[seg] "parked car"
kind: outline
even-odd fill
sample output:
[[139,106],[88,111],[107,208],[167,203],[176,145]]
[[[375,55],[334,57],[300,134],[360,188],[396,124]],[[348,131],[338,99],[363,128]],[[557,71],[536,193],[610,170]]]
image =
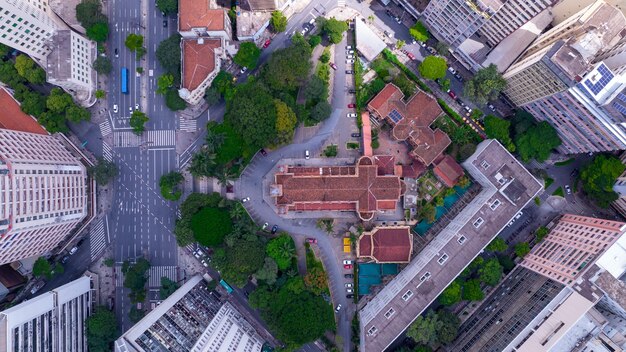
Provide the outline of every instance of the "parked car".
[[342,267],[344,267],[344,269],[348,269],[348,270],[352,269],[352,265],[348,264],[346,264]]
[[346,289],[346,293],[351,294],[355,291],[352,290],[354,289],[348,288]]
[[357,106],[353,103],[351,103],[346,106],[349,108],[354,108]]
[[317,239],[313,238],[308,238],[307,237],[306,242],[313,244],[316,244],[317,243]]
[[346,59],[346,64],[352,64],[356,61],[354,59]]
[[208,263],[203,259],[202,261],[201,259],[201,262],[204,267],[208,267]]
[[407,53],[406,55],[408,56],[410,60],[416,60],[416,58],[412,53],[408,52]]
[[302,29],[301,34],[301,35],[305,36],[308,31],[308,27],[304,27],[306,28]]
[[448,67],[448,71],[454,75],[458,72],[452,67]]
[[346,50],[351,50],[354,48],[352,46],[348,45],[347,47],[346,45]]
[[571,190],[571,189],[569,185],[565,185],[565,188],[566,192],[568,195],[572,193]]
[[30,293],[33,294],[34,294],[40,290],[45,284],[45,282],[44,281],[40,281],[31,289]]
[[354,50],[347,50],[347,53],[350,54],[354,54]]
[[271,230],[271,233],[274,234],[278,231],[278,226],[276,225],[274,225]]
[[241,71],[240,69],[240,74],[244,74],[247,70],[249,68],[245,67],[242,67]]
[[357,116],[357,114],[355,113],[348,113],[347,116],[349,118],[356,118]]
[[347,288],[352,288],[353,284],[351,283],[345,283],[344,287],[345,286]]
[[60,262],[62,263],[60,264],[64,264],[69,260],[69,256],[67,255],[63,257]]
[[72,248],[71,248],[69,252],[69,255],[73,255],[74,254],[78,251],[78,247],[76,246]]
[[494,105],[490,104],[488,104],[488,108],[493,111],[495,112],[496,111]]
[[269,225],[267,222],[265,222],[262,227],[263,232],[265,230],[266,230]]
[[271,43],[271,39],[267,39],[264,44],[263,47],[263,48],[267,48]]
[[344,277],[347,278],[352,279],[353,278],[353,274],[344,274]]
[[346,70],[345,73],[348,74],[353,74],[353,71],[351,70]]
[[456,99],[456,96],[454,92],[450,90],[448,93],[448,94],[451,98]]
[[265,149],[261,149],[260,152],[263,156],[267,156],[267,151],[266,153]]
[[356,138],[362,137],[361,136],[361,134],[359,133],[353,133],[352,132],[351,137]]
[[246,197],[242,199],[242,203],[248,202],[250,199],[250,197]]
[[163,22],[163,27],[166,27],[164,28],[168,27],[168,22],[169,21],[165,20]]
[[119,105],[115,104],[113,106],[113,112],[116,113],[118,112],[118,106]]
[[348,298],[350,299],[354,297],[354,294],[348,294],[347,293],[346,298]]
[[335,313],[339,313],[340,309],[341,311],[342,305],[340,304],[339,303],[335,309]]
[[354,89],[350,89],[349,88],[348,93],[353,94],[357,93],[356,92],[356,90]]
[[333,62],[329,63],[330,67],[334,69],[335,70],[337,70],[337,66],[333,63],[331,63]]
[[139,105],[137,102],[135,105],[135,110],[139,110]]
[[353,264],[352,260],[343,260],[343,263],[344,265],[348,265]]
[[133,112],[133,107],[131,106],[129,106],[129,112],[133,113],[131,112]]
[[118,50],[117,47],[114,51],[115,56],[116,58],[120,56],[118,54]]

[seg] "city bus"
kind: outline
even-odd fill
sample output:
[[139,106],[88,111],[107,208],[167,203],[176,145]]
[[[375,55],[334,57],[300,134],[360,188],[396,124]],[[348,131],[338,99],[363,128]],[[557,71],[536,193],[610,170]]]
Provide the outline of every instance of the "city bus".
[[121,92],[124,94],[128,94],[128,69],[124,67],[122,67],[121,70]]
[[224,287],[229,294],[231,294],[233,292],[233,288],[225,281],[223,279],[221,280],[220,281],[220,285]]

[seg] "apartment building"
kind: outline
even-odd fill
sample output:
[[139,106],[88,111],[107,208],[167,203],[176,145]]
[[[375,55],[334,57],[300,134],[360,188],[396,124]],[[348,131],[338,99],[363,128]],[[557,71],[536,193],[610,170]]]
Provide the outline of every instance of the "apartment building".
[[92,312],[92,305],[91,278],[84,276],[78,279],[8,309],[0,312],[0,351],[11,351],[88,352],[85,321]]
[[115,343],[115,352],[141,352],[158,351],[185,352],[226,352],[230,351],[245,352],[261,352],[264,341],[251,325],[230,302],[222,302],[214,292],[208,290],[205,280],[199,276],[194,276],[136,324],[123,334]]
[[0,43],[4,44],[28,55],[41,65],[46,70],[48,82],[57,85],[72,94],[81,102],[85,103],[91,99],[91,94],[95,91],[96,77],[95,72],[91,66],[97,55],[96,44],[70,29],[50,8],[48,2],[43,0],[25,0],[21,1],[9,0],[0,0]]
[[475,153],[462,164],[475,182],[481,186],[480,192],[413,258],[409,264],[374,297],[363,306],[359,312],[360,324],[360,346],[362,351],[375,352],[386,350],[408,327],[413,321],[427,309],[436,298],[528,203],[543,190],[542,184],[531,175],[501,144],[494,140],[485,140],[479,144]]
[[48,253],[67,237],[70,233],[87,215],[87,174],[85,166],[53,136],[49,134],[39,126],[33,118],[21,112],[19,106],[5,89],[0,89],[0,106],[4,107],[0,115],[0,265],[33,256],[38,256]]

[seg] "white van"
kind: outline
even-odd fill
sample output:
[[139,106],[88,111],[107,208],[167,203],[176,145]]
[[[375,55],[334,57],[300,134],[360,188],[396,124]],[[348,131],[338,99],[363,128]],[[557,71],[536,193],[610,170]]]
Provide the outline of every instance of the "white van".
[[308,159],[306,160],[310,159],[310,154],[309,150],[306,150],[305,153],[305,159]]

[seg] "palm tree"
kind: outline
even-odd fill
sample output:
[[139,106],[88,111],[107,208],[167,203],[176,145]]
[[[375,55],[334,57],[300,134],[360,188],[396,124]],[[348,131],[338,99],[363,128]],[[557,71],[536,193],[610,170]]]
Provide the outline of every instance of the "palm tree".
[[212,129],[207,129],[207,134],[205,138],[206,144],[206,148],[212,153],[216,152],[216,151],[223,143],[225,139],[225,138],[224,134],[220,133],[216,133],[211,130]]
[[283,257],[288,258],[292,258],[296,257],[296,251],[295,247],[292,242],[283,242],[279,248],[280,253],[282,258]]
[[192,158],[190,166],[189,165],[188,170],[192,175],[197,177],[202,176],[211,176],[213,169],[215,165],[215,154],[209,151],[205,147],[203,149],[195,153]]
[[235,220],[239,220],[243,218],[245,216],[246,212],[245,210],[240,204],[236,203],[231,209],[229,215],[230,213],[231,218]]

